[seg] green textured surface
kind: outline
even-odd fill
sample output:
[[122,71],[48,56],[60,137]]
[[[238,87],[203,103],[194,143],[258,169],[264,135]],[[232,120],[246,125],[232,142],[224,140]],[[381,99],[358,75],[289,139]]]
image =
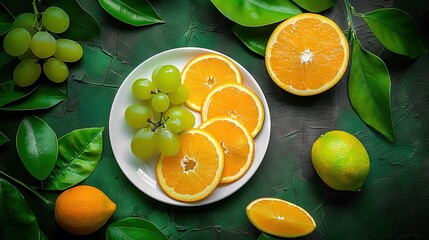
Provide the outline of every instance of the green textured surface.
[[[96,1],[79,1],[83,7],[96,17],[102,27],[99,37],[90,42],[82,42],[85,56],[80,62],[72,65],[68,85],[68,97],[66,101],[49,110],[16,113],[0,111],[0,130],[11,140],[0,147],[0,167],[11,175],[29,184],[36,184],[20,162],[16,150],[14,140],[19,123],[25,115],[35,114],[49,123],[59,137],[77,128],[94,127],[104,127],[104,148],[101,161],[93,173],[84,183],[98,187],[117,204],[117,209],[109,223],[131,216],[139,216],[150,220],[171,239],[257,239],[260,233],[248,220],[245,213],[246,204],[259,197],[276,197],[296,203],[305,209],[315,218],[317,229],[304,239],[428,239],[429,233],[429,54],[412,61],[384,50],[368,31],[368,27],[358,21],[358,36],[364,47],[383,58],[391,74],[392,86],[392,114],[397,143],[393,144],[363,124],[351,107],[347,95],[347,72],[344,78],[330,90],[315,97],[298,97],[287,93],[275,85],[266,72],[263,58],[245,48],[230,29],[234,24],[227,19],[207,0],[181,1],[177,4],[170,1],[150,1],[166,23],[143,27],[132,27],[120,22],[103,11]],[[131,184],[119,168],[114,158],[109,141],[108,122],[111,104],[118,88],[127,75],[140,63],[151,56],[168,49],[186,46],[194,46],[212,49],[228,55],[247,68],[262,88],[269,105],[272,121],[271,139],[265,158],[255,175],[238,191],[224,200],[202,207],[186,208],[167,205],[151,199]],[[320,179],[312,168],[310,156],[312,143],[323,133],[335,129],[340,129],[351,133],[361,140],[369,154],[372,168],[361,192],[338,192],[327,187]],[[401,8],[415,18],[424,34],[424,45],[429,48],[429,5],[426,0],[412,1],[371,1],[367,4],[360,1],[350,1],[357,11],[364,12],[384,6],[393,6]],[[23,194],[42,220],[42,228],[51,239],[104,239],[104,229],[85,237],[78,237],[66,234],[53,223],[52,212],[46,214],[32,194]],[[337,22],[343,30],[347,26],[343,1],[338,1],[337,7],[323,13]],[[58,192],[43,192],[50,200],[55,200]]]

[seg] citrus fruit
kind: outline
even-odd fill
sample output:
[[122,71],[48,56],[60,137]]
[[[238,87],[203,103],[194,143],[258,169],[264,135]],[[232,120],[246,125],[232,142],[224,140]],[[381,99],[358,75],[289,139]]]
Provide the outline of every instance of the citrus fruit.
[[166,194],[172,198],[180,201],[189,202],[197,201],[206,198],[216,188],[220,181],[224,165],[224,156],[221,145],[215,137],[205,130],[199,129],[190,129],[180,134],[180,140],[181,144],[179,153],[173,156],[167,156],[161,153],[156,165],[156,175],[160,186]]
[[198,127],[209,132],[219,141],[224,153],[225,162],[221,180],[219,181],[222,183],[227,183],[235,181],[242,177],[248,170],[252,162],[254,154],[254,141],[251,135],[245,127],[241,123],[234,119],[229,117],[215,117],[206,121]]
[[370,166],[369,157],[365,148],[361,142],[353,135],[343,131],[335,130],[324,134],[313,143],[311,155],[313,165],[317,173],[327,185],[336,190],[343,190],[354,191],[358,190],[362,187],[369,172]]
[[213,117],[220,116],[229,116],[241,122],[251,134],[253,138],[258,134],[262,127],[264,120],[264,108],[261,101],[257,95],[248,88],[243,85],[234,83],[227,83],[216,86],[212,89],[204,100],[202,105],[201,112],[202,121],[204,122]]
[[86,235],[95,232],[103,226],[116,210],[116,204],[109,199],[100,189],[91,186],[82,185],[73,187],[61,193],[55,203],[55,218],[58,225],[66,231],[76,235]]
[[318,14],[308,13],[302,13],[286,20],[277,26],[270,37],[266,47],[265,58],[266,66],[269,74],[275,83],[285,90],[291,93],[304,96],[313,95],[326,91],[337,83],[342,77],[347,68],[349,56],[349,46],[346,38],[337,24],[328,18]]
[[225,56],[215,53],[206,53],[193,58],[187,63],[182,71],[182,80],[184,85],[188,86],[190,90],[190,94],[185,103],[187,106],[196,111],[200,111],[202,102],[212,88],[220,84],[227,83],[241,83],[242,79],[241,72],[234,63],[234,62]]
[[264,232],[275,236],[291,238],[294,237],[298,237],[310,234],[316,228],[316,223],[309,213],[302,208],[294,204],[284,200],[276,198],[260,198],[251,202],[246,208],[246,213],[248,218],[255,227]]

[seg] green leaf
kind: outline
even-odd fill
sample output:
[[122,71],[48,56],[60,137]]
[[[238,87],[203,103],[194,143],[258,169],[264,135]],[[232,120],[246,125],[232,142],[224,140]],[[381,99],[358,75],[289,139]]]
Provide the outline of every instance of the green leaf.
[[261,233],[257,240],[280,240],[285,238],[282,238],[270,235],[266,233]]
[[100,4],[104,10],[114,17],[123,22],[133,26],[142,26],[165,22],[159,16],[148,1],[140,0],[99,0]]
[[389,140],[393,142],[395,141],[390,106],[391,106],[390,99],[391,84],[389,74],[386,65],[380,58],[368,51],[362,48],[361,44],[357,39],[353,39],[352,44],[352,60],[350,72],[350,76],[348,82],[348,92],[351,104],[355,111],[364,122],[385,136]]
[[70,25],[66,32],[59,35],[64,38],[72,39],[76,41],[85,41],[90,40],[98,36],[100,32],[100,28],[99,24],[95,18],[90,14],[82,8],[78,1],[74,0],[60,0],[62,1],[54,0],[45,0],[42,2],[52,6],[56,6],[61,8],[68,13],[70,20]]
[[245,27],[237,24],[233,26],[232,30],[237,37],[252,51],[264,57],[265,55],[265,51],[268,40],[274,30],[277,26],[277,24],[273,24],[265,26],[259,27]]
[[293,0],[293,2],[294,2],[302,8],[311,12],[321,12],[335,6],[335,2],[332,0]]
[[35,216],[30,207],[20,192],[14,186],[4,179],[0,177],[0,233],[3,239],[39,239],[40,233],[39,227]]
[[106,240],[127,240],[131,239],[136,240],[143,240],[147,239],[156,240],[167,240],[167,237],[152,223],[142,218],[134,217],[129,217],[110,224],[106,230]]
[[0,4],[0,35],[2,35],[9,31],[12,27],[12,26],[14,19],[10,12],[7,9],[1,2]]
[[36,90],[27,96],[19,100],[10,103],[0,107],[0,110],[13,111],[21,111],[42,109],[46,109],[54,106],[66,99],[66,95],[59,87],[54,84],[48,84],[44,83],[39,86]]
[[405,12],[399,9],[393,8],[384,8],[370,12],[363,15],[364,19],[378,40],[388,49],[393,52],[403,55],[405,55],[413,59],[427,52],[427,50],[424,45],[417,26],[411,17]]
[[30,116],[24,118],[21,122],[18,129],[16,137],[16,146],[21,160],[25,167],[32,176],[39,180],[46,179],[53,169],[57,160],[58,152],[58,142],[56,134],[46,122],[35,116]]
[[256,27],[263,26],[278,22],[291,17],[302,12],[297,6],[288,0],[237,0],[233,1],[215,0],[211,0],[211,1],[221,13],[232,21],[243,26],[252,27]]
[[4,144],[9,141],[9,138],[1,132],[0,133],[0,146]]
[[86,128],[75,130],[65,135],[58,140],[59,150],[58,160],[55,167],[52,172],[43,183],[43,189],[48,190],[63,190],[73,186],[81,182],[90,176],[90,175],[96,167],[101,158],[103,142],[102,141],[102,135],[104,128]]
[[13,80],[12,80],[0,84],[0,107],[25,97],[32,93],[39,85],[34,85],[24,88],[17,86]]

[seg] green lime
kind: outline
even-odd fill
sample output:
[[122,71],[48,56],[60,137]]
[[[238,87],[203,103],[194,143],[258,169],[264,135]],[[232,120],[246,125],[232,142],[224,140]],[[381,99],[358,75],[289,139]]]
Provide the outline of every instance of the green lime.
[[311,153],[313,166],[320,177],[327,185],[336,190],[340,190],[357,191],[362,187],[369,172],[370,166],[369,157],[365,148],[361,142],[354,136],[344,131],[335,130],[326,133],[318,138],[313,144]]

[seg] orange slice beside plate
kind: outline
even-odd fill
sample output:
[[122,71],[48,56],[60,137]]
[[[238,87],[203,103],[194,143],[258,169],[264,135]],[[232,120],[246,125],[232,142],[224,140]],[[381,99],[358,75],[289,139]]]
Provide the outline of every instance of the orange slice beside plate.
[[288,238],[304,236],[309,234],[314,231],[316,224],[311,215],[302,208],[296,205],[284,200],[276,198],[260,198],[251,202],[246,208],[246,214],[253,225],[260,230],[269,234],[280,237],[286,237]]
[[304,13],[295,16],[286,20],[276,27],[269,40],[266,47],[265,61],[268,72],[274,82],[283,89],[291,93],[304,96],[313,95],[326,91],[333,86],[341,79],[347,68],[349,56],[349,48],[347,40],[343,33],[336,23],[330,19],[318,14]]

